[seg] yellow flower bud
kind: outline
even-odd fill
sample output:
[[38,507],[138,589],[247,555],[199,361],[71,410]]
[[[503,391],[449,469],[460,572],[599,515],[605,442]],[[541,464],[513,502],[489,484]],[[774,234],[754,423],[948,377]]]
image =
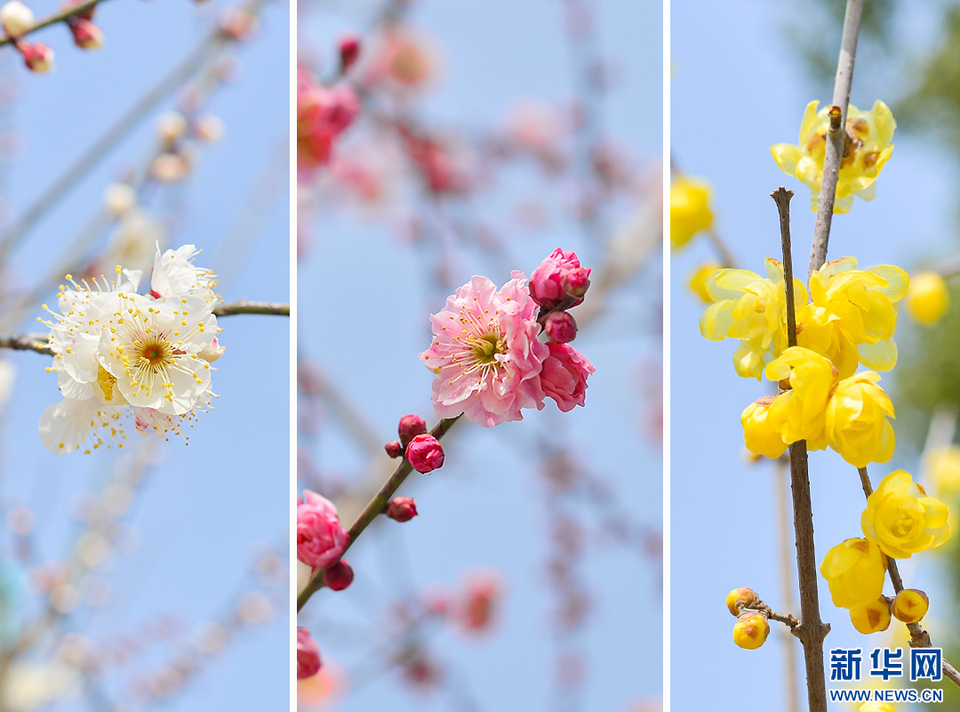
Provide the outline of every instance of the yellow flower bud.
[[697,179],[679,178],[673,181],[670,191],[670,236],[672,249],[678,249],[686,245],[696,233],[707,229],[713,224],[713,217],[710,207],[711,189],[708,183]]
[[828,444],[848,462],[856,467],[865,467],[871,462],[887,462],[893,455],[895,444],[894,430],[886,417],[895,418],[894,406],[886,394],[876,383],[881,379],[875,372],[864,372],[839,382],[826,406],[824,434]]
[[858,631],[865,635],[883,631],[889,627],[891,620],[890,604],[885,597],[881,596],[877,599],[867,603],[858,605],[850,609],[851,622]]
[[735,644],[744,649],[754,650],[762,646],[770,632],[770,627],[766,617],[758,612],[749,612],[740,615],[734,627],[733,634]]
[[728,609],[734,616],[738,617],[741,615],[740,610],[740,606],[749,608],[757,604],[760,599],[754,590],[748,587],[741,587],[730,591],[726,598],[726,604]]
[[713,301],[706,289],[706,279],[711,275],[722,268],[722,265],[715,263],[705,263],[695,270],[690,276],[688,280],[688,286],[704,303],[708,304]]
[[866,539],[851,538],[834,547],[827,552],[820,569],[822,575],[828,583],[834,605],[844,608],[850,608],[873,601],[881,596],[886,570],[887,560],[877,544]]
[[932,325],[937,323],[945,313],[949,305],[949,292],[943,277],[933,272],[923,272],[913,277],[906,299],[907,310],[914,319],[924,325]]
[[779,431],[773,424],[768,416],[770,408],[776,399],[769,396],[760,399],[748,406],[741,414],[741,422],[744,432],[745,447],[753,453],[775,459],[783,454],[787,447]]
[[927,496],[922,486],[915,483],[909,473],[899,470],[886,476],[868,499],[866,508],[862,514],[861,523],[865,536],[872,541],[877,542],[884,553],[892,558],[910,558],[912,554],[940,546],[949,538],[951,532],[948,520],[948,510],[941,501]]
[[896,712],[896,711],[892,704],[885,702],[868,702],[861,705],[858,712]]
[[937,494],[944,497],[952,497],[960,493],[960,448],[955,445],[932,449],[926,459],[926,465],[929,476],[933,483]]
[[924,592],[917,589],[903,589],[896,597],[892,606],[892,614],[900,621],[906,623],[918,623],[926,614],[929,607],[929,601],[928,597]]

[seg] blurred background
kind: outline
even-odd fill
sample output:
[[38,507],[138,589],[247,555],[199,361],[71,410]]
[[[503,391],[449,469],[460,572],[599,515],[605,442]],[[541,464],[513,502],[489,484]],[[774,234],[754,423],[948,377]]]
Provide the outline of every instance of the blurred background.
[[[478,273],[502,286],[515,268],[529,275],[557,246],[574,251],[593,272],[585,303],[572,311],[581,329],[574,346],[594,364],[584,407],[564,415],[551,405],[489,430],[463,421],[444,439],[445,465],[428,476],[411,475],[398,494],[415,497],[420,515],[403,525],[380,517],[347,554],[357,579],[342,593],[321,589],[297,616],[320,646],[323,667],[316,676],[298,682],[299,710],[409,710],[659,710],[662,686],[661,518],[662,514],[661,388],[662,28],[661,4],[602,0],[510,2],[336,2],[313,0],[298,6],[301,92],[323,87],[356,96],[360,113],[321,162],[313,150],[302,150],[299,187],[299,490],[312,489],[334,500],[347,527],[396,465],[384,453],[402,415],[418,412],[432,427],[431,374],[416,358],[430,343],[429,315],[442,309],[446,296]],[[338,41],[352,35],[360,40],[360,58],[345,74],[339,73]]]
[[[43,372],[52,359],[32,352],[0,352],[2,419],[0,423],[0,709],[10,712],[33,710],[146,710],[167,712],[227,708],[285,710],[289,702],[288,528],[289,524],[289,319],[278,316],[223,316],[220,340],[227,350],[212,378],[217,410],[199,416],[186,443],[139,436],[127,421],[127,448],[55,457],[41,445],[36,424],[43,409],[60,399],[55,375]],[[64,275],[113,275],[114,265],[149,270],[154,249],[193,243],[203,251],[196,264],[219,273],[223,299],[289,302],[288,130],[289,114],[289,14],[283,3],[177,2],[168,3],[106,2],[95,13],[105,41],[97,52],[78,49],[62,23],[30,35],[54,48],[56,70],[32,75],[10,45],[0,50],[0,334],[36,333],[41,302],[56,305],[56,290]],[[124,206],[104,200],[109,185],[132,186],[137,200]],[[54,0],[29,2],[38,19],[60,9]]]
[[[730,589],[749,585],[775,610],[798,613],[792,517],[782,512],[790,492],[787,476],[768,461],[747,462],[739,416],[745,406],[767,393],[768,386],[737,377],[731,364],[735,343],[707,341],[700,336],[697,321],[706,307],[687,285],[691,274],[705,264],[723,261],[705,231],[673,255],[671,296],[672,490],[672,705],[676,710],[805,709],[801,647],[777,623],[767,644],[757,651],[740,650],[732,642],[733,620],[723,602]],[[808,209],[809,189],[776,167],[769,146],[796,142],[804,109],[809,100],[831,101],[845,3],[833,0],[787,6],[744,0],[724,4],[679,0],[672,5],[671,151],[676,169],[711,183],[714,229],[739,267],[762,273],[764,257],[780,258],[778,213],[768,193],[783,185],[797,193],[792,202],[793,253],[798,277],[806,274],[815,214]],[[875,201],[856,200],[850,213],[834,217],[828,259],[854,255],[862,268],[894,263],[914,276],[930,267],[952,276],[951,260],[960,250],[956,201],[960,115],[957,55],[960,5],[947,2],[908,3],[889,1],[866,3],[850,103],[867,111],[878,98],[889,104],[898,123],[893,155],[878,181]],[[945,315],[934,325],[917,324],[901,302],[896,340],[901,358],[895,369],[880,376],[896,407],[897,450],[891,462],[869,468],[874,485],[894,469],[904,469],[955,512],[959,510],[957,451],[951,448],[960,394],[960,373],[956,358],[960,326],[956,281],[947,280],[953,299]],[[810,454],[818,567],[828,549],[846,538],[860,536],[860,515],[865,505],[856,471],[831,451]],[[957,606],[960,569],[955,537],[943,547],[900,563],[905,585],[927,591],[932,604],[924,625],[954,663],[960,652]],[[866,657],[875,647],[907,647],[904,626],[894,621],[889,631],[865,637],[853,629],[846,611],[834,607],[821,577],[821,617],[832,626],[825,649],[863,647]],[[957,706],[957,689],[945,682],[947,708]],[[909,677],[891,680],[890,687],[909,687]],[[684,684],[694,663],[697,684]],[[878,688],[879,677],[862,684]]]

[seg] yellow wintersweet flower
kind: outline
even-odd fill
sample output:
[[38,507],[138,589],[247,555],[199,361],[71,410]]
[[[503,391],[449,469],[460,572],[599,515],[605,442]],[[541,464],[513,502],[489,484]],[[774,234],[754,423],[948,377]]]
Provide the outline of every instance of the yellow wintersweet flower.
[[905,623],[918,623],[927,614],[929,607],[929,598],[923,591],[916,589],[903,589],[897,595],[892,605],[892,614],[899,620]]
[[943,277],[937,273],[927,271],[915,276],[908,292],[906,304],[908,312],[918,322],[925,325],[934,325],[940,320],[948,308],[949,304],[949,292]]
[[755,650],[762,646],[770,632],[770,627],[766,617],[758,612],[746,612],[739,616],[733,631],[734,643],[743,649]]
[[693,238],[696,233],[710,228],[713,222],[713,216],[710,209],[711,189],[709,184],[702,180],[681,177],[674,180],[670,187],[670,236],[672,249],[682,248]]
[[902,470],[898,470],[885,477],[877,488],[870,496],[861,518],[862,531],[870,541],[876,542],[886,555],[895,558],[910,558],[912,554],[940,546],[950,537],[947,507],[939,500],[927,496],[922,486],[914,482],[910,474]]
[[851,256],[827,263],[812,274],[810,282],[810,303],[798,308],[798,343],[827,357],[836,366],[841,379],[853,376],[860,362],[874,370],[887,371],[896,364],[898,352],[893,337],[896,330],[897,314],[894,304],[906,295],[910,279],[905,271],[893,265],[883,265],[864,271],[857,270],[857,260]]
[[709,276],[722,268],[722,265],[715,263],[705,263],[695,270],[690,276],[687,283],[690,290],[696,294],[704,303],[708,304],[713,301],[706,289],[706,281]]
[[881,596],[887,564],[886,558],[877,544],[866,539],[850,538],[834,547],[827,552],[820,569],[822,575],[828,583],[834,605],[844,608],[850,608],[876,600]]
[[858,712],[897,712],[892,704],[885,702],[868,702],[861,705]]
[[[783,440],[780,429],[773,425],[769,417],[769,412],[776,399],[771,396],[766,396],[749,405],[741,414],[741,422],[744,432],[744,440],[746,448],[753,453],[775,459],[781,456],[787,448],[787,443]],[[782,394],[776,398],[782,398],[787,394]]]
[[886,462],[894,455],[895,437],[892,426],[887,418],[895,418],[894,406],[884,391],[875,384],[881,379],[877,373],[867,371],[840,381],[828,402],[825,415],[824,434],[828,444],[848,462],[858,468],[865,467],[871,462]]
[[862,604],[857,605],[850,609],[850,615],[853,626],[861,633],[866,635],[887,630],[890,625],[892,617],[890,603],[881,595],[878,599]]
[[934,484],[936,493],[941,496],[952,497],[960,492],[960,447],[951,445],[931,450],[926,459],[926,468],[930,478]]
[[825,414],[830,394],[837,383],[837,371],[828,359],[808,349],[797,346],[786,349],[781,356],[765,367],[767,379],[778,382],[788,380],[791,389],[780,395],[770,409],[771,426],[779,431],[784,442],[789,443],[806,440],[809,449],[822,449],[827,444],[824,440]]
[[[890,109],[878,99],[870,112],[863,112],[852,105],[848,107],[842,156],[840,165],[834,213],[847,213],[852,206],[854,194],[868,201],[875,197],[875,182],[893,149],[892,139],[896,124]],[[798,145],[778,144],[771,147],[773,157],[784,172],[797,178],[811,189],[811,208],[816,211],[822,180],[826,141],[830,122],[828,106],[817,112],[819,101],[812,101],[807,106],[803,117]]]
[[[706,292],[714,302],[707,309],[699,321],[701,333],[707,339],[718,341],[728,337],[739,339],[741,343],[734,355],[734,365],[739,376],[761,379],[764,365],[778,357],[787,346],[785,286],[781,262],[768,258],[766,264],[768,277],[763,278],[753,272],[739,269],[722,269],[709,276],[705,283]],[[795,297],[799,305],[807,302],[807,293],[801,282],[794,278]]]

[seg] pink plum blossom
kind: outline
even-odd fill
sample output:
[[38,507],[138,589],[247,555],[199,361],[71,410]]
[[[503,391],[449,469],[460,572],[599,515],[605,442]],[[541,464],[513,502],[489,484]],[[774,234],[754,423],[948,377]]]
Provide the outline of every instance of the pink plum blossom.
[[484,276],[475,276],[448,298],[443,309],[431,317],[434,339],[429,349],[420,354],[421,361],[437,376],[433,382],[432,399],[436,414],[442,418],[453,418],[463,413],[470,420],[486,427],[522,419],[521,409],[534,407],[542,409],[544,396],[539,377],[542,361],[549,353],[547,345],[538,341],[540,327],[536,320],[537,305],[531,297],[524,273],[514,270],[511,279],[498,291],[495,284]]
[[530,292],[534,300],[540,305],[547,309],[555,308],[565,301],[569,295],[564,289],[564,277],[573,277],[572,283],[578,291],[582,288],[583,292],[573,295],[581,298],[571,306],[582,303],[582,296],[586,289],[585,284],[589,284],[589,279],[590,270],[581,268],[580,261],[574,252],[565,253],[561,248],[556,248],[553,253],[542,262],[532,274],[530,280]]
[[585,392],[587,385],[587,377],[596,370],[588,360],[574,348],[566,344],[549,343],[549,357],[544,361],[540,379],[541,385],[545,395],[555,400],[560,410],[567,413],[577,405],[584,406]]
[[305,490],[303,499],[298,498],[297,515],[297,557],[299,561],[315,569],[328,567],[339,560],[349,541],[349,536],[341,524],[336,508],[330,501],[318,494],[309,490]]
[[318,673],[321,667],[320,652],[318,644],[315,642],[307,629],[303,627],[297,627],[297,680],[311,677]]

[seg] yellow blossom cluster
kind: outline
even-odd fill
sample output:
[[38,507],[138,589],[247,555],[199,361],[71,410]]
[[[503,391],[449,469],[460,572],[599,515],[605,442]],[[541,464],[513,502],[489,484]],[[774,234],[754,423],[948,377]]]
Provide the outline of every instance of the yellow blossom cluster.
[[905,623],[917,623],[926,613],[930,604],[926,594],[916,589],[904,589],[892,600],[883,596],[882,591],[889,558],[908,558],[914,554],[942,545],[951,536],[947,509],[942,502],[927,496],[922,486],[914,482],[910,473],[899,470],[887,475],[869,498],[860,520],[864,538],[849,539],[827,551],[820,570],[829,587],[835,606],[849,609],[852,623],[859,632],[866,634],[887,630],[892,616]]
[[[851,209],[855,195],[868,201],[875,197],[875,182],[893,150],[892,140],[896,122],[890,110],[884,102],[877,100],[869,112],[863,112],[851,104],[848,108],[844,133],[834,212],[845,213]],[[797,178],[811,189],[811,209],[816,211],[822,182],[826,143],[830,124],[830,106],[818,111],[819,101],[812,101],[807,105],[802,121],[798,145],[778,144],[771,147],[773,158],[784,172]]]
[[682,248],[699,232],[709,229],[713,223],[713,215],[710,208],[711,192],[710,184],[695,178],[679,177],[672,182],[670,192],[670,237],[672,250]]

